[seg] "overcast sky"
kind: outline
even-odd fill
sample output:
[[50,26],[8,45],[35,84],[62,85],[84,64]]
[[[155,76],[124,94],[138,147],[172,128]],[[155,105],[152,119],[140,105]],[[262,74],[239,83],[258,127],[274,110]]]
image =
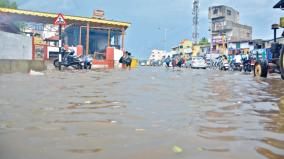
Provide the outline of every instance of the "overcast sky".
[[[133,53],[136,56],[140,58],[147,58],[149,55],[152,49],[164,49],[165,45],[167,50],[176,45],[182,40],[186,38],[191,40],[192,30],[192,0],[43,0],[17,0],[19,4],[18,8],[39,11],[55,12],[53,13],[61,12],[68,15],[91,16],[93,9],[101,9],[105,11],[106,19],[111,19],[129,22],[133,25],[127,30],[126,41],[126,49]],[[279,17],[284,15],[284,11],[271,8],[280,0],[200,0],[200,23],[199,27],[200,33],[200,37],[209,37],[209,32],[208,7],[214,5],[227,5],[234,8],[240,12],[240,20],[242,24],[251,25],[253,28],[253,38],[272,39],[273,36],[271,28],[271,23],[279,23]],[[165,34],[165,29],[167,30],[166,43],[164,42]]]

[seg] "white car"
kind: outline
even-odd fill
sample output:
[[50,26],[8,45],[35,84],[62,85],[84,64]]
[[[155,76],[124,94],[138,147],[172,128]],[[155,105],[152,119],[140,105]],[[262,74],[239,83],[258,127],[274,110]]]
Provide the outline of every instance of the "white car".
[[206,69],[207,67],[207,65],[205,61],[202,57],[193,57],[192,60],[191,64],[191,68],[201,68]]

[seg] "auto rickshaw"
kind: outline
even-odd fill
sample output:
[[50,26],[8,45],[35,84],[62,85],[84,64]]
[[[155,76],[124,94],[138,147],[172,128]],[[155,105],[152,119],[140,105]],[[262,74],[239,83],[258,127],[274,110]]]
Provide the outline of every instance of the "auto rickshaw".
[[[281,77],[284,81],[284,45],[276,42],[276,31],[279,27],[284,28],[284,17],[281,17],[280,19],[280,23],[279,25],[277,24],[272,25],[272,29],[274,30],[274,43],[272,43],[271,48],[272,58],[258,58],[258,59],[255,64],[254,71],[254,76],[267,77],[269,69],[269,67],[272,67],[277,68],[272,70],[279,70],[275,72],[281,74]],[[273,8],[284,9],[284,0],[282,0],[278,2]],[[284,37],[284,32],[283,30],[282,37]]]

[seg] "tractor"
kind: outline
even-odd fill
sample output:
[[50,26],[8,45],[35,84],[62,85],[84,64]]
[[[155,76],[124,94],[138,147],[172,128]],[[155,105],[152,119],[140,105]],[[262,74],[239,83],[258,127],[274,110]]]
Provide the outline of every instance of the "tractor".
[[[262,53],[258,52],[257,55],[257,60],[255,64],[254,71],[254,76],[267,77],[268,73],[268,72],[272,72],[281,74],[281,77],[284,81],[284,45],[280,44],[276,42],[276,32],[279,27],[284,28],[284,17],[281,17],[280,20],[280,25],[278,24],[274,24],[273,23],[272,28],[274,31],[274,41],[271,46],[270,51],[271,52],[270,57],[268,53]],[[278,2],[273,8],[284,9],[284,0],[282,0]],[[284,37],[284,32],[283,30],[282,37]]]

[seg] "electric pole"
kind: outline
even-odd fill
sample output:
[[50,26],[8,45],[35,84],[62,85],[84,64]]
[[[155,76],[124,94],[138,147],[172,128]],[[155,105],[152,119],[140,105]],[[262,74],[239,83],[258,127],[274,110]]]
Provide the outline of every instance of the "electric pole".
[[193,0],[193,12],[192,10],[193,18],[193,30],[192,37],[195,44],[199,43],[198,42],[199,35],[198,31],[199,19],[199,4],[200,6],[199,0]]

